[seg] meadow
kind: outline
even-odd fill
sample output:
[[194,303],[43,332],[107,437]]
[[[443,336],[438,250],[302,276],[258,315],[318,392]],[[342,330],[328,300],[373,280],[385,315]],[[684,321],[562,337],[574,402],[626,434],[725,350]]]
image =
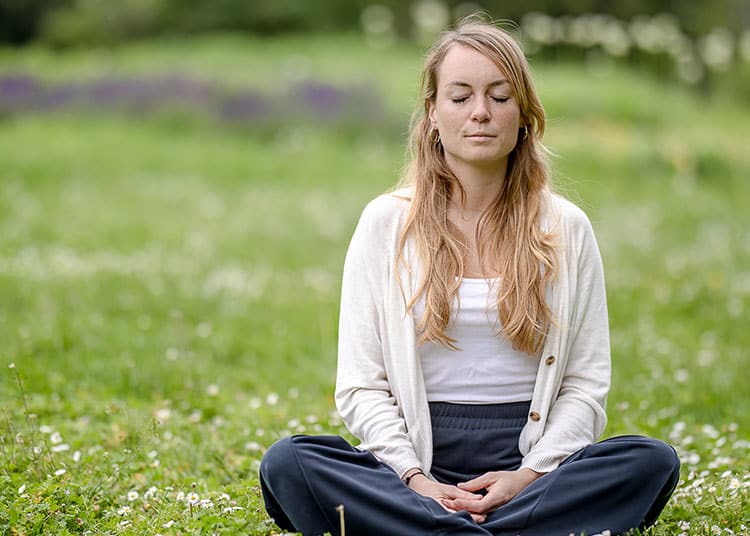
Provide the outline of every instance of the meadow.
[[[227,36],[142,42],[112,49],[53,52],[35,48],[0,51],[0,77],[32,76],[42,84],[159,78],[171,72],[274,104],[260,117],[236,121],[215,112],[213,100],[193,114],[189,105],[144,110],[120,104],[48,108],[34,102],[0,109],[0,534],[273,534],[279,531],[263,512],[257,478],[258,461],[275,439],[294,433],[346,433],[333,405],[339,282],[346,246],[364,204],[396,183],[404,160],[404,142],[423,51],[404,44],[384,50],[368,48],[356,35],[266,40]],[[605,265],[612,337],[613,379],[606,436],[637,432],[672,442],[682,459],[682,482],[650,536],[750,534],[750,390],[747,385],[750,289],[750,156],[747,132],[748,108],[719,93],[701,93],[612,64],[531,63],[548,115],[546,143],[551,150],[556,189],[583,207],[594,225]],[[357,109],[331,118],[289,88],[313,83],[325,88],[346,88],[359,99]]]

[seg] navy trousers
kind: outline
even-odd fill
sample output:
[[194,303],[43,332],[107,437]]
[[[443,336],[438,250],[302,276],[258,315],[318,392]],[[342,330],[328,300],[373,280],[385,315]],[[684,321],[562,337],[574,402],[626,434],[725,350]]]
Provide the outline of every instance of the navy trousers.
[[[343,505],[346,534],[352,536],[419,536],[423,535],[488,536],[547,536],[592,535],[607,530],[614,535],[653,524],[669,499],[679,479],[679,460],[673,448],[663,442],[638,436],[615,437],[586,447],[571,455],[555,470],[536,480],[510,501],[489,514],[479,525],[465,512],[447,512],[437,501],[420,495],[407,487],[390,467],[378,461],[371,453],[357,449],[338,436],[298,436],[283,438],[271,446],[263,458],[260,469],[260,480],[267,512],[282,529],[314,536],[329,532],[335,536],[341,535],[339,505]],[[519,469],[522,457],[518,449],[518,437],[528,415],[529,402],[487,405],[430,404],[434,449],[433,475],[438,481],[454,485],[490,471]]]

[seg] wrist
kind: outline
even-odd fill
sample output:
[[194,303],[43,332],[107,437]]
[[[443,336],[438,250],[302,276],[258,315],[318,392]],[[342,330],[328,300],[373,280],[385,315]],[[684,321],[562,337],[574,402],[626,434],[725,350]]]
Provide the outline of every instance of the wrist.
[[402,480],[407,487],[411,487],[410,485],[414,479],[426,478],[425,474],[421,468],[415,468],[406,472],[403,477]]
[[530,483],[534,481],[542,476],[547,473],[541,473],[533,470],[529,468],[523,468],[518,471],[524,474],[528,481]]

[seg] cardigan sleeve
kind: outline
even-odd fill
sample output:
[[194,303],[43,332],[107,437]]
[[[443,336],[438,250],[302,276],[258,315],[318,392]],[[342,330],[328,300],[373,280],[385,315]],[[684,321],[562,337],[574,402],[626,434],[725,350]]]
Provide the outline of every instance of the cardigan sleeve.
[[370,203],[361,216],[348,249],[344,265],[339,320],[337,377],[335,399],[338,410],[351,433],[362,442],[362,447],[368,449],[381,461],[389,465],[401,476],[410,468],[421,466],[413,445],[407,434],[405,421],[392,392],[383,356],[384,332],[384,297],[393,262],[389,236],[397,230],[398,216],[392,208],[394,200],[381,197]]
[[563,262],[568,262],[569,290],[569,321],[559,328],[567,331],[564,344],[560,350],[566,352],[567,357],[559,390],[551,405],[542,437],[530,450],[522,461],[522,466],[541,472],[548,472],[554,469],[569,455],[596,441],[603,432],[606,425],[606,401],[610,386],[611,362],[608,317],[603,269],[601,258],[590,221],[576,206],[569,229],[567,245],[572,249],[564,256]]

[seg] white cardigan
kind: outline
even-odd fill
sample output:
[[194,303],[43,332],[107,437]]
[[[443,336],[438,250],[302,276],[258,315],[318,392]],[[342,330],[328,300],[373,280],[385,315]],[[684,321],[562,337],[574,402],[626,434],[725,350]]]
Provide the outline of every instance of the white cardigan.
[[[368,450],[402,476],[409,468],[420,467],[429,474],[432,461],[432,441],[430,415],[417,347],[414,318],[406,313],[405,301],[394,270],[400,232],[408,211],[410,191],[402,190],[375,198],[363,211],[347,252],[343,275],[339,328],[337,377],[335,399],[338,410],[351,433],[361,441],[359,449]],[[570,454],[598,439],[607,424],[605,409],[611,374],[608,320],[602,263],[591,225],[585,214],[572,203],[552,194],[545,194],[543,227],[557,233],[559,248],[558,275],[548,295],[555,320],[546,338],[533,392],[529,417],[520,435],[518,448],[523,456],[522,466],[540,472],[551,472]],[[418,276],[418,267],[412,245],[407,242],[405,254],[412,271],[400,270],[405,293],[415,292]]]

